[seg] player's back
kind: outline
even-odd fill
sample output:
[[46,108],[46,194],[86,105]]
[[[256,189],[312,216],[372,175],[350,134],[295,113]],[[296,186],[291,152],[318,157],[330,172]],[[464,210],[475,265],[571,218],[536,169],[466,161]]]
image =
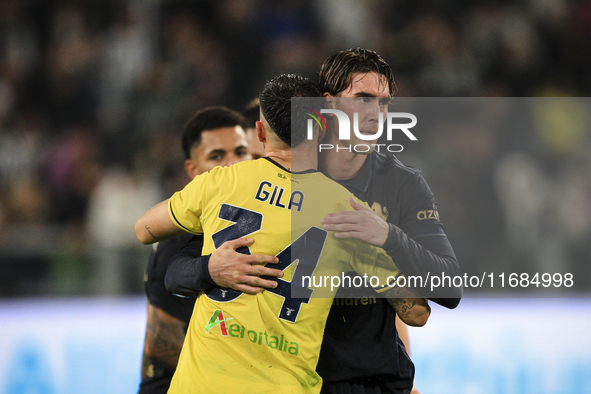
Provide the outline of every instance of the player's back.
[[[207,254],[227,240],[251,235],[255,240],[251,247],[252,253],[276,254],[280,261],[276,268],[284,270],[284,277],[278,280],[278,287],[252,296],[231,290],[211,289],[198,298],[176,373],[171,386],[170,393],[213,392],[251,392],[314,393],[320,390],[321,379],[315,371],[327,316],[333,298],[314,298],[311,291],[304,288],[297,298],[291,297],[292,284],[300,283],[303,277],[313,275],[337,275],[343,270],[348,270],[354,244],[358,246],[368,261],[390,261],[388,257],[377,249],[358,242],[338,240],[319,227],[321,218],[327,213],[350,209],[348,198],[351,194],[344,188],[315,171],[294,175],[270,160],[262,159],[215,170],[193,182],[177,196],[171,197],[171,210],[177,223],[196,232],[204,231],[206,242],[202,253]],[[199,219],[195,220],[187,211],[195,212]]]

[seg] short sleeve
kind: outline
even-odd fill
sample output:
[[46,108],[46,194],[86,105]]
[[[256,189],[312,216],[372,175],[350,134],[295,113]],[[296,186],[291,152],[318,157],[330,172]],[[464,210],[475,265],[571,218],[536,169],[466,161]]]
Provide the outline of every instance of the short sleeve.
[[171,219],[177,226],[183,230],[193,234],[202,234],[203,232],[200,217],[202,213],[203,205],[207,191],[206,183],[210,173],[208,172],[196,177],[180,191],[176,192],[169,200],[168,208]]

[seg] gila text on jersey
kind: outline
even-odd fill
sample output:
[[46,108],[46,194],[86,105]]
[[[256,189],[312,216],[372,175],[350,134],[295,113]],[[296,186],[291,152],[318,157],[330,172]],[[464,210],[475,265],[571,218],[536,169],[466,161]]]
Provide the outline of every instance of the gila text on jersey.
[[304,194],[300,191],[292,191],[288,201],[287,201],[287,196],[284,197],[285,189],[273,184],[268,181],[262,181],[259,186],[254,199],[264,202],[268,202],[268,204],[276,207],[289,209],[290,211],[294,206],[300,213],[304,200]]

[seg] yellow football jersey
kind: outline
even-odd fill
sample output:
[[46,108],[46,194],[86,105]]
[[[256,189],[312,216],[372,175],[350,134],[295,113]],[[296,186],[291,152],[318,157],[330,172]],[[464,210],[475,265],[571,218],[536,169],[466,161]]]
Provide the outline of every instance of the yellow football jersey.
[[379,248],[355,240],[341,241],[321,228],[320,219],[328,213],[351,209],[348,198],[352,195],[345,188],[316,171],[293,175],[273,161],[264,159],[242,162],[229,167],[214,169],[197,177],[182,190],[171,197],[169,207],[171,217],[178,226],[189,232],[205,235],[203,254],[209,254],[227,240],[248,236],[256,239],[249,249],[244,247],[244,253],[277,255],[280,262],[272,267],[284,270],[284,277],[278,280],[278,288],[251,295],[228,289],[210,289],[197,298],[177,368],[168,393],[318,393],[321,387],[321,378],[315,371],[327,317],[333,301],[332,297],[314,298],[314,290],[301,285],[297,298],[291,296],[292,284],[300,283],[309,275],[336,275],[352,269],[372,275],[396,275],[398,271],[390,258]]

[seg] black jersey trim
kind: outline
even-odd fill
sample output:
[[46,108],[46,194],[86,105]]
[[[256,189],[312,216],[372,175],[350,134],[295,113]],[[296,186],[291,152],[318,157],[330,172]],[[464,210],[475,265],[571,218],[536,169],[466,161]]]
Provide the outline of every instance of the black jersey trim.
[[192,233],[193,232],[181,224],[177,218],[176,217],[173,210],[171,205],[170,204],[170,200],[168,204],[169,206],[169,210],[174,220],[177,224],[177,225],[181,227],[186,231],[190,233]]
[[313,169],[307,169],[307,170],[295,172],[292,174],[306,174],[319,173],[320,171]]
[[289,173],[291,173],[291,171],[282,166],[272,159],[268,157],[264,157],[261,159],[265,159],[267,160],[276,166],[280,168]]

